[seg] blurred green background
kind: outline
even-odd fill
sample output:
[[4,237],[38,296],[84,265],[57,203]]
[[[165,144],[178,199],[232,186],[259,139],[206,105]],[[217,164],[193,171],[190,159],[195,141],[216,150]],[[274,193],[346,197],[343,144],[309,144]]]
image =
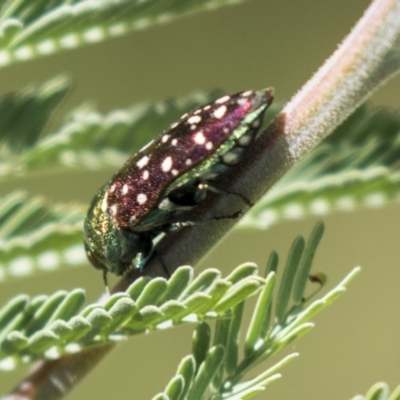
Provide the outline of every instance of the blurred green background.
[[[203,13],[113,40],[2,69],[0,76],[2,93],[22,88],[31,82],[40,83],[59,73],[68,73],[74,80],[74,89],[60,109],[60,115],[87,100],[94,100],[101,111],[109,111],[144,99],[155,100],[182,95],[198,89],[222,88],[228,92],[274,86],[277,100],[287,100],[297,91],[338,45],[370,2],[366,0],[305,0],[301,1],[253,0],[241,4]],[[384,209],[365,209],[353,214],[339,213],[321,218],[326,224],[326,232],[316,257],[314,270],[328,273],[330,285],[337,283],[353,266],[362,265],[362,274],[351,285],[348,293],[314,320],[317,326],[311,333],[291,346],[289,350],[301,352],[301,357],[282,370],[284,377],[257,398],[280,399],[348,399],[357,393],[364,393],[375,381],[384,380],[394,388],[400,381],[400,311],[400,226],[400,209],[397,203]],[[72,400],[113,399],[149,399],[163,388],[173,374],[181,358],[190,352],[192,326],[185,326],[170,331],[137,337],[123,344],[85,379],[68,398]],[[317,218],[311,218],[305,221],[285,222],[265,232],[234,232],[205,259],[198,268],[215,267],[223,269],[225,273],[241,262],[253,261],[264,267],[270,251],[276,249],[281,256],[281,265],[294,238],[299,234],[308,236]],[[90,300],[94,300],[103,289],[100,275],[89,266],[19,281],[12,281],[1,287],[0,305],[17,293],[39,294],[79,286],[86,289]],[[32,180],[24,182],[25,187],[35,193],[44,193],[60,200],[78,200],[88,202],[108,176],[98,173],[49,178],[45,183]],[[374,95],[371,101],[374,105],[400,109],[399,91],[400,81],[398,77]],[[3,373],[0,377],[1,393],[14,384],[24,374],[25,368],[13,373]],[[0,188],[2,194],[21,185],[17,182]]]

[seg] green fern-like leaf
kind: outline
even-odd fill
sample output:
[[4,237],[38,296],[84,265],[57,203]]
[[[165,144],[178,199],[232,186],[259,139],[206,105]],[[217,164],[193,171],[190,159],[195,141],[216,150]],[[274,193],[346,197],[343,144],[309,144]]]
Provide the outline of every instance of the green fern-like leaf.
[[168,22],[180,16],[229,4],[236,3],[244,0],[176,0],[165,2],[154,0],[122,0],[118,1],[108,0],[56,0],[51,2],[43,0],[5,0],[0,7],[0,67],[16,61],[22,61],[68,49],[76,48],[88,43],[100,42],[108,38],[123,35],[133,30],[140,30],[151,27],[156,24]]
[[69,82],[67,78],[60,76],[48,81],[42,85],[35,87],[29,87],[20,92],[8,93],[0,98],[0,175],[10,171],[19,172],[19,166],[20,158],[17,157],[20,153],[33,147],[37,142],[51,114],[65,96],[69,88]]
[[0,281],[4,281],[7,277],[26,276],[38,271],[49,271],[64,265],[80,265],[86,263],[86,259],[82,246],[82,222],[87,208],[76,204],[52,204],[49,200],[39,196],[30,196],[26,193],[19,191],[15,191],[6,196],[0,198]]
[[[117,342],[132,335],[157,330],[166,329],[178,324],[229,316],[228,304],[232,307],[261,290],[265,280],[254,275],[256,271],[245,265],[237,268],[236,273],[242,277],[234,283],[215,274],[215,270],[206,270],[194,279],[191,267],[180,267],[167,282],[164,278],[149,279],[143,277],[134,282],[126,292],[112,295],[102,304],[92,304],[81,310],[85,297],[83,289],[76,289],[70,292],[59,291],[50,296],[40,296],[30,299],[26,296],[18,296],[13,299],[0,310],[0,369],[10,369],[21,363],[30,362],[37,359],[54,359],[64,354],[82,350],[90,346]],[[216,292],[215,287],[224,288]]]
[[[183,358],[176,374],[167,386],[165,392],[157,395],[152,400],[165,398],[184,400],[188,399],[235,400],[252,398],[281,376],[278,372],[282,367],[297,357],[298,353],[290,354],[265,371],[255,376],[248,378],[254,367],[286,347],[293,341],[309,331],[313,326],[310,320],[313,316],[335,300],[344,292],[348,284],[360,270],[355,268],[342,282],[320,299],[310,302],[316,292],[306,298],[305,294],[306,286],[304,277],[308,278],[313,258],[323,233],[323,224],[317,223],[307,243],[302,237],[296,238],[289,253],[281,283],[277,288],[276,273],[278,262],[276,253],[272,253],[267,267],[265,284],[259,295],[249,326],[244,327],[244,301],[230,307],[230,317],[218,319],[213,339],[208,323],[203,321],[196,327],[193,337],[193,354]],[[233,276],[251,270],[252,265],[233,272]],[[244,350],[241,349],[241,333],[244,337]],[[323,286],[325,279],[318,279]],[[272,315],[274,301],[276,305]]]

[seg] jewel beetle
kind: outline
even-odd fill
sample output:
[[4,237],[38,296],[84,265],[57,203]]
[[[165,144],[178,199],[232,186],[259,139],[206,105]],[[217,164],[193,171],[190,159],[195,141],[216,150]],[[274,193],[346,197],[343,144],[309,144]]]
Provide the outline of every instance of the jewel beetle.
[[103,271],[105,285],[108,271],[121,276],[132,268],[142,270],[153,250],[154,242],[161,234],[175,231],[193,223],[185,219],[185,212],[191,209],[205,199],[208,191],[225,194],[213,185],[213,180],[218,177],[231,166],[240,162],[244,149],[252,143],[262,123],[263,115],[273,99],[273,89],[255,91],[250,90],[221,97],[182,116],[179,121],[174,123],[158,137],[128,159],[121,169],[100,189],[93,199],[84,222],[84,243],[87,256],[94,267]]

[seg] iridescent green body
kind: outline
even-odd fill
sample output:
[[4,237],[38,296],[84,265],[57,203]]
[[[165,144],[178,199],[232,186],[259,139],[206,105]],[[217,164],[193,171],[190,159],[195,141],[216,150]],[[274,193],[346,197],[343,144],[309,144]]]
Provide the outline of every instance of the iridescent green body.
[[152,250],[154,238],[164,232],[168,233],[186,225],[185,211],[190,210],[206,197],[207,190],[219,191],[212,186],[212,181],[223,173],[229,166],[240,162],[244,148],[251,144],[261,124],[263,115],[272,100],[272,89],[258,91],[246,91],[223,97],[185,115],[157,138],[129,159],[107,184],[101,188],[93,200],[85,221],[85,245],[88,257],[95,267],[121,275],[132,267],[142,269]]

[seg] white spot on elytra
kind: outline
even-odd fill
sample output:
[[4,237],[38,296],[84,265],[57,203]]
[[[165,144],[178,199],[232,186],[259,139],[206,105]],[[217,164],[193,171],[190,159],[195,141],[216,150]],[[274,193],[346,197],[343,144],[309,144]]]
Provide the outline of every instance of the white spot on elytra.
[[196,115],[200,113],[201,113],[202,110],[200,109],[197,110],[193,113]]
[[166,157],[163,162],[162,161],[161,167],[163,171],[163,172],[167,172],[172,168],[173,162],[171,157]]
[[243,97],[247,97],[251,95],[253,92],[252,90],[249,90],[242,93],[242,95]]
[[143,171],[142,178],[143,180],[147,180],[149,177],[149,172],[150,171],[147,170]]
[[182,115],[181,119],[180,117],[181,120],[185,119],[188,115],[186,112],[184,115]]
[[136,218],[136,216],[134,215],[130,217],[129,222],[131,224],[133,224],[135,222]]
[[228,128],[224,128],[223,131],[226,135],[227,134],[229,133],[229,129]]
[[198,115],[193,115],[193,116],[189,118],[187,122],[190,124],[195,124],[201,121],[201,117]]
[[138,195],[137,198],[137,202],[140,204],[144,204],[147,200],[147,195],[143,193],[142,193]]
[[162,142],[165,143],[167,142],[170,136],[171,135],[166,135],[168,134],[164,135],[163,135],[161,139]]
[[203,131],[199,131],[194,137],[194,142],[197,144],[201,145],[205,144],[206,140],[205,135],[204,137]]
[[117,215],[117,205],[115,204],[110,207],[110,212],[115,215],[116,213]]
[[208,110],[211,108],[211,105],[206,105],[208,106],[203,107],[203,110],[207,111]]
[[170,127],[171,129],[175,128],[178,124],[178,122],[173,123]]
[[114,192],[116,188],[116,184],[112,184],[110,188],[110,192],[113,193]]
[[221,104],[227,102],[230,98],[231,97],[227,95],[225,96],[224,96],[220,98],[215,101],[216,104]]
[[179,171],[175,169],[172,169],[171,173],[173,174],[171,175],[177,176],[179,172]]
[[207,142],[205,146],[205,147],[207,150],[211,150],[213,147],[213,143],[211,142]]
[[243,105],[247,103],[248,101],[247,99],[243,98],[240,99],[236,102],[240,105]]
[[193,164],[191,163],[193,163],[191,159],[186,159],[185,164],[189,166]]
[[128,185],[126,184],[124,184],[124,185],[121,192],[123,194],[121,195],[126,195],[128,193],[129,189]]
[[149,158],[148,156],[145,156],[143,157],[138,161],[136,165],[141,169],[142,168],[148,164]]
[[227,110],[227,107],[224,105],[222,105],[214,111],[214,117],[218,119],[221,119],[225,114]]
[[178,140],[177,139],[173,139],[171,142],[172,147],[173,146],[176,146],[178,142]]
[[106,212],[108,205],[108,193],[107,191],[103,199],[102,203],[101,208],[103,212]]

